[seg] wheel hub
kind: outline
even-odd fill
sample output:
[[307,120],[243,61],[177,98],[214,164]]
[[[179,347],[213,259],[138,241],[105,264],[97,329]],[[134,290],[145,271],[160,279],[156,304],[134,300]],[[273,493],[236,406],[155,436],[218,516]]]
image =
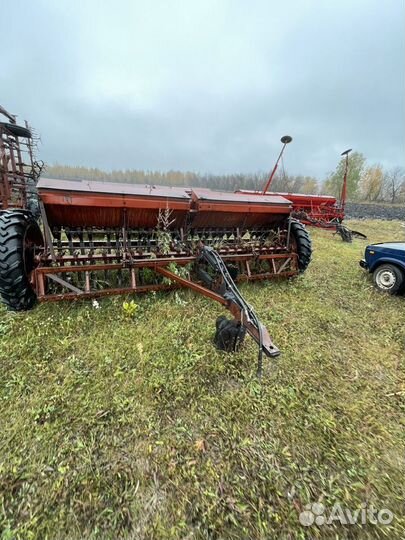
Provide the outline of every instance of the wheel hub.
[[394,286],[396,282],[396,278],[395,274],[391,271],[387,270],[385,270],[377,275],[377,282],[380,287],[384,289],[390,289]]

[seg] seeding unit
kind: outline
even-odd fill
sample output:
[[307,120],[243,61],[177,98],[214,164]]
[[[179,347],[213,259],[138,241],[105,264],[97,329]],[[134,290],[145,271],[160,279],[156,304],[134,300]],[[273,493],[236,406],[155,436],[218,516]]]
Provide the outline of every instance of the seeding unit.
[[230,310],[237,322],[224,329],[223,321],[219,323],[223,348],[234,348],[246,330],[260,344],[260,351],[275,357],[279,352],[251,307],[244,301],[235,285],[236,280],[259,280],[294,276],[306,269],[311,259],[311,242],[305,227],[291,216],[292,203],[283,196],[219,192],[206,189],[191,189],[113,183],[39,179],[40,166],[33,158],[32,136],[28,126],[18,127],[15,117],[0,109],[8,121],[0,123],[0,290],[4,303],[12,310],[29,310],[36,302],[84,298],[125,293],[138,293],[185,286],[217,301]]

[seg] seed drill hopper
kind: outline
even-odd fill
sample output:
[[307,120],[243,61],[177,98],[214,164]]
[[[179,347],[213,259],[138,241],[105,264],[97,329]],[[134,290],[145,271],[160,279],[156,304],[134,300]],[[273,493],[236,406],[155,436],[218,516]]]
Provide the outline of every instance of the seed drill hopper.
[[216,342],[224,349],[234,349],[248,332],[260,346],[260,355],[277,356],[279,352],[251,306],[246,303],[235,285],[237,281],[263,280],[292,277],[306,269],[311,259],[311,242],[305,227],[291,216],[291,202],[282,196],[233,193],[191,188],[187,189],[160,186],[62,180],[43,178],[38,181],[39,166],[33,159],[32,135],[28,127],[18,127],[15,117],[2,110],[7,119],[0,126],[0,292],[7,307],[13,310],[26,310],[32,308],[36,302],[91,298],[109,295],[155,291],[187,287],[220,303],[232,313],[234,321],[218,320]]
[[271,186],[276,174],[280,161],[282,161],[284,151],[287,145],[292,142],[292,137],[285,135],[280,139],[283,145],[272,171],[262,191],[244,190],[239,190],[238,193],[242,193],[254,195],[264,196],[269,194],[281,196],[286,198],[292,203],[292,215],[298,219],[303,223],[313,226],[326,229],[334,229],[338,230],[345,216],[345,209],[347,194],[347,178],[349,162],[349,155],[351,148],[345,151],[340,155],[345,156],[345,166],[342,184],[341,196],[339,200],[334,196],[270,191]]

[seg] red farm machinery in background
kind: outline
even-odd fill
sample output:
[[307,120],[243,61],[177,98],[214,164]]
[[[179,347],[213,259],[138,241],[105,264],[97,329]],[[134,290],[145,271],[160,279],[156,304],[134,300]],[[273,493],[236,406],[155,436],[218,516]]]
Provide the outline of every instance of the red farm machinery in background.
[[345,156],[345,168],[340,199],[338,200],[334,196],[283,192],[279,192],[269,191],[285,149],[286,145],[292,141],[292,137],[287,135],[280,138],[283,145],[272,171],[262,191],[239,190],[238,193],[247,193],[264,196],[268,194],[286,197],[292,204],[292,215],[298,219],[303,223],[318,227],[338,230],[345,216],[345,207],[347,195],[347,176],[349,161],[348,157],[351,149],[345,151],[340,155]]
[[9,309],[20,311],[32,308],[36,302],[89,298],[126,293],[141,293],[186,287],[214,300],[230,311],[235,319],[229,321],[224,317],[218,318],[215,342],[223,350],[234,350],[248,332],[259,345],[259,374],[263,353],[270,357],[277,356],[279,352],[254,310],[244,299],[235,285],[236,281],[263,280],[291,277],[305,271],[311,259],[311,242],[307,230],[294,216],[291,201],[282,195],[219,192],[206,189],[185,189],[144,185],[39,179],[42,164],[34,161],[32,133],[27,124],[23,127],[16,124],[16,117],[0,109],[5,121],[0,123],[0,291],[3,302]]

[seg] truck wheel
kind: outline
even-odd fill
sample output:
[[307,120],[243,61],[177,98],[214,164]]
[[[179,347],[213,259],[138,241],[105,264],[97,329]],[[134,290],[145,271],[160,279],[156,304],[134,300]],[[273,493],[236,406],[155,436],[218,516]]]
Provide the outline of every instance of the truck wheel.
[[376,269],[373,273],[373,280],[376,287],[380,291],[388,293],[392,295],[396,294],[401,291],[405,283],[405,279],[403,271],[398,267],[394,265],[390,264],[383,264]]
[[34,254],[43,244],[43,238],[40,228],[30,212],[23,210],[14,209],[0,212],[0,292],[3,302],[10,310],[19,311],[32,309],[36,301],[36,294],[32,286],[30,279],[35,266]]
[[307,268],[311,260],[312,254],[312,245],[309,233],[303,224],[297,220],[292,218],[291,221],[291,239],[293,243],[295,243],[296,248],[296,252],[298,255],[298,265],[299,273],[303,273]]

